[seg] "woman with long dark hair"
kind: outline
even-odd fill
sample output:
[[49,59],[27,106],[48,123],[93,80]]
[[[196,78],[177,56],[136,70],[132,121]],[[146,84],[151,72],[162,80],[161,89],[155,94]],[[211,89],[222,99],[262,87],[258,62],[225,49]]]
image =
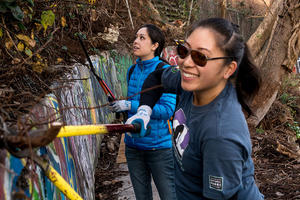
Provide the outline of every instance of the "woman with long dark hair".
[[[170,200],[176,199],[174,185],[174,164],[172,152],[172,146],[171,135],[169,131],[168,118],[169,120],[175,110],[176,95],[172,94],[163,94],[154,107],[150,121],[151,130],[147,134],[141,135],[130,133],[125,133],[125,153],[128,165],[131,180],[137,200],[152,200],[151,176],[152,176],[160,197],[163,200]],[[116,112],[124,111],[128,111],[128,118],[136,114],[140,99],[140,95],[133,95],[140,92],[145,79],[150,73],[159,68],[165,68],[170,66],[159,57],[164,47],[165,39],[164,35],[160,29],[154,25],[150,24],[146,24],[139,28],[136,33],[136,37],[133,43],[133,54],[138,57],[135,64],[129,67],[127,75],[128,85],[128,96],[134,96],[128,100],[122,100],[114,102],[111,106],[111,109]]]
[[166,92],[178,94],[178,100],[174,115],[173,124],[174,133],[172,139],[175,158],[175,188],[178,199],[217,199],[260,200],[264,198],[255,183],[254,176],[254,165],[251,157],[252,149],[250,136],[246,120],[243,111],[252,114],[249,104],[259,89],[261,80],[258,68],[252,63],[248,48],[239,32],[238,27],[227,20],[220,18],[211,18],[196,22],[192,27],[183,43],[178,43],[177,49],[179,69],[172,67],[155,71],[148,76],[143,85],[143,89],[162,84],[161,88],[142,93],[137,114],[128,119],[126,123],[141,123],[141,134],[147,131],[148,123],[152,109],[160,96]]

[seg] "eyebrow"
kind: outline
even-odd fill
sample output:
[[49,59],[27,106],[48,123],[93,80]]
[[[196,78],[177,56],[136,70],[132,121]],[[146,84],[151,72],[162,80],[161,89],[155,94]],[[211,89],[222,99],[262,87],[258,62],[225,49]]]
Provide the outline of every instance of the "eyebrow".
[[[204,50],[209,52],[210,54],[211,52],[211,51],[205,48],[198,48],[194,50]],[[185,39],[185,43],[189,46],[190,49],[191,47],[191,46]]]

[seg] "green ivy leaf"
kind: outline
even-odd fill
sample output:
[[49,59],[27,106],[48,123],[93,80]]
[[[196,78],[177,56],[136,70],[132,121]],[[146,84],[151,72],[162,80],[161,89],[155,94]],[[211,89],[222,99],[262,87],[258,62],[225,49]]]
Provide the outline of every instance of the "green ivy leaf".
[[32,56],[32,52],[27,46],[25,49],[25,54],[30,57]]
[[53,10],[49,10],[47,11],[43,11],[41,17],[41,23],[43,26],[45,30],[45,32],[48,26],[52,26],[55,20],[55,16],[53,12],[51,11]]
[[66,51],[68,50],[67,46],[62,46],[62,49]]
[[15,4],[11,4],[13,5],[9,5],[8,7],[11,11],[13,16],[14,16],[14,18],[20,21],[22,21],[24,16],[24,14],[20,7]]
[[0,38],[2,38],[3,34],[2,28],[0,26]]
[[22,31],[26,31],[28,29],[23,25],[24,24],[20,22],[19,24],[18,22],[18,26]]
[[32,7],[28,6],[28,10],[29,9],[32,14],[33,12],[33,11]]
[[32,5],[30,6],[34,6],[34,4],[32,0],[27,0],[27,2],[28,2]]

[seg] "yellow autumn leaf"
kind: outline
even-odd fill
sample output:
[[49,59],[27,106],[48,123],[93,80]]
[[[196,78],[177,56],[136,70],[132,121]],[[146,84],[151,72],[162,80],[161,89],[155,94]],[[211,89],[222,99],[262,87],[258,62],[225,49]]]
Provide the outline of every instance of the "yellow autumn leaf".
[[97,1],[95,0],[89,0],[87,1],[91,4],[93,4]]
[[21,42],[19,42],[17,46],[18,51],[21,51],[21,53],[24,49],[24,44]]
[[32,67],[33,71],[40,73],[42,73],[44,69],[48,68],[47,67],[47,63],[43,63],[39,61],[37,61],[37,62],[32,64]]
[[57,63],[59,63],[63,61],[63,59],[61,58],[57,58]]
[[32,47],[35,47],[36,43],[36,41],[27,36],[22,34],[18,34],[17,37],[19,40],[22,40],[26,42],[26,44],[27,44]]
[[40,54],[36,54],[36,57],[40,60],[42,60],[42,58]]
[[10,40],[6,42],[5,41],[5,46],[9,51],[13,45],[12,41]]
[[1,27],[0,29],[0,37],[4,36],[3,35],[3,32]]
[[66,21],[65,17],[61,17],[61,23],[62,27],[65,27],[66,25]]
[[38,23],[35,23],[37,31],[38,32],[40,32],[41,28],[42,30],[42,25]]
[[34,29],[32,29],[31,32],[31,38],[33,41],[35,36],[34,33]]
[[18,58],[13,58],[12,62],[10,62],[14,65],[20,63],[22,61]]

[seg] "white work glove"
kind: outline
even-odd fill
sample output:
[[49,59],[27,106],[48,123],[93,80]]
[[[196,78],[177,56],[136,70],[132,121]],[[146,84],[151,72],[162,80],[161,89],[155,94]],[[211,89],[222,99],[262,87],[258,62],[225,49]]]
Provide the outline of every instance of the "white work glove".
[[140,124],[141,126],[141,128],[140,133],[127,133],[129,136],[134,137],[143,137],[149,134],[150,132],[150,127],[148,127],[148,122],[149,124],[151,113],[152,115],[152,110],[149,106],[145,105],[143,105],[139,107],[136,114],[129,118],[126,122],[126,124]]
[[126,111],[131,109],[131,103],[130,101],[122,100],[118,100],[120,101],[116,101],[111,104],[110,105],[109,107],[112,112],[117,112]]

